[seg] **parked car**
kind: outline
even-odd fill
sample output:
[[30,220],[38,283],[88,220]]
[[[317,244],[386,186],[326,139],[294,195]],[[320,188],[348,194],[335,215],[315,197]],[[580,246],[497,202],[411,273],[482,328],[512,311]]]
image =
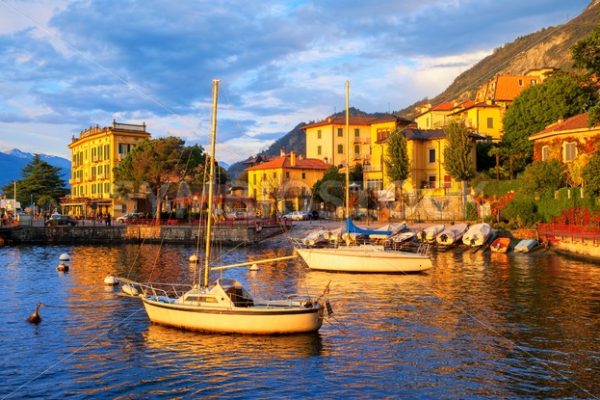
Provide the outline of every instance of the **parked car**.
[[126,223],[132,222],[140,219],[144,217],[144,213],[128,213],[116,218],[117,222]]
[[248,216],[247,215],[245,212],[241,211],[229,211],[225,213],[225,218],[228,220],[235,220],[244,219]]
[[306,220],[310,219],[310,213],[306,211],[294,211],[290,213],[288,213],[283,215],[282,218],[287,219],[293,220],[295,221]]
[[64,225],[76,226],[77,224],[77,220],[71,217],[72,216],[57,214],[52,214],[50,217],[45,223],[46,226],[66,226]]
[[320,218],[319,213],[317,210],[314,210],[310,212],[310,219],[314,220],[318,220]]

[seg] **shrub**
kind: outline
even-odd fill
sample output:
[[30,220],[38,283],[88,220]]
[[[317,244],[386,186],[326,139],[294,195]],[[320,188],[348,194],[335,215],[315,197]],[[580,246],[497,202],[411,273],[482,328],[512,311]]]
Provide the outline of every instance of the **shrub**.
[[518,228],[522,228],[531,226],[539,220],[539,216],[537,212],[537,206],[533,199],[522,195],[520,196],[516,196],[504,209],[501,214],[502,217],[507,219],[510,223],[512,225]]
[[468,202],[466,205],[466,219],[469,221],[475,221],[479,219],[479,217],[476,203],[472,202]]

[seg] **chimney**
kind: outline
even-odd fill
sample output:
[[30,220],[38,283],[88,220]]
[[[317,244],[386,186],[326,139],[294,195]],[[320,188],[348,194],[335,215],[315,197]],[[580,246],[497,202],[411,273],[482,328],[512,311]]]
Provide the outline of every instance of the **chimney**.
[[285,148],[281,148],[280,151],[280,157],[285,157],[286,153],[285,152]]
[[290,165],[291,167],[295,167],[296,165],[296,155],[294,151],[291,151],[290,154]]

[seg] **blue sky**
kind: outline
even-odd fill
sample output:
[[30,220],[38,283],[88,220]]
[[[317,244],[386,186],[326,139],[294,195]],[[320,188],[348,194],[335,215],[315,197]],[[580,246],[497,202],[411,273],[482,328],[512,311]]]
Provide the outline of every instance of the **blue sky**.
[[367,112],[397,111],[420,99],[438,95],[456,76],[503,44],[547,26],[562,24],[582,12],[590,0],[407,0],[385,1],[352,0],[276,1],[219,0],[203,1],[120,1],[0,0],[0,150],[14,148],[69,157],[68,144],[72,135],[92,125],[107,126],[114,120],[135,123],[145,122],[153,136],[178,135],[191,144],[207,145],[210,127],[211,79],[221,79],[217,158],[232,164],[261,150],[303,121],[318,120],[344,108],[344,80],[351,80],[351,105]]

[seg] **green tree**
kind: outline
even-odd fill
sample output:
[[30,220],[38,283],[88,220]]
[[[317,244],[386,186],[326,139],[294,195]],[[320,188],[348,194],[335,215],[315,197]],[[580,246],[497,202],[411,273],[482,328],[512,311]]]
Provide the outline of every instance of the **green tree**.
[[388,143],[387,152],[385,160],[386,174],[394,183],[395,193],[395,198],[400,201],[402,217],[404,220],[405,216],[404,199],[402,190],[403,182],[409,177],[409,162],[407,150],[407,142],[406,138],[401,130],[397,128],[389,137],[387,143]]
[[530,86],[519,95],[507,110],[503,120],[504,128],[504,133],[501,145],[510,165],[511,177],[514,171],[520,171],[532,160],[532,144],[528,139],[531,134],[541,131],[548,125],[555,122],[561,118],[567,118],[585,111],[592,102],[593,94],[579,85],[575,78],[564,74],[559,74],[546,80],[543,84]]
[[463,211],[466,217],[466,200],[467,182],[475,176],[476,172],[476,164],[473,158],[473,143],[468,130],[464,123],[455,121],[451,121],[446,129],[447,139],[448,143],[444,150],[444,167],[454,179],[461,181],[462,191],[462,197]]
[[312,189],[313,199],[318,202],[323,202],[327,209],[333,209],[344,204],[344,184],[345,180],[344,175],[339,172],[339,168],[331,165],[324,174],[323,178],[315,182]]
[[600,75],[600,25],[597,25],[590,35],[586,38],[579,41],[571,48],[572,56],[574,63],[574,67],[588,70],[590,74]]
[[600,196],[600,150],[596,150],[591,157],[589,161],[583,171],[584,184],[587,190],[596,196]]
[[[68,192],[65,182],[60,177],[60,169],[42,160],[39,154],[35,154],[33,158],[22,170],[22,178],[17,181],[17,199],[23,206],[32,201],[37,202],[41,198],[46,200],[51,199],[51,204],[58,204],[60,197],[65,196]],[[12,182],[2,188],[3,192],[12,194],[14,187]]]
[[179,183],[186,180],[192,180],[202,169],[197,169],[203,160],[203,149],[199,146],[185,147],[182,139],[175,137],[169,137],[144,141],[135,146],[127,156],[114,171],[116,180],[119,184],[117,190],[121,195],[127,191],[139,192],[141,186],[146,186],[156,199],[156,218],[159,219],[163,200],[171,183]]
[[561,187],[563,187],[565,183],[562,168],[562,164],[556,158],[548,161],[535,161],[526,167],[524,171],[519,177],[520,187],[519,191],[525,194],[530,194],[537,193],[541,195],[550,194]]

